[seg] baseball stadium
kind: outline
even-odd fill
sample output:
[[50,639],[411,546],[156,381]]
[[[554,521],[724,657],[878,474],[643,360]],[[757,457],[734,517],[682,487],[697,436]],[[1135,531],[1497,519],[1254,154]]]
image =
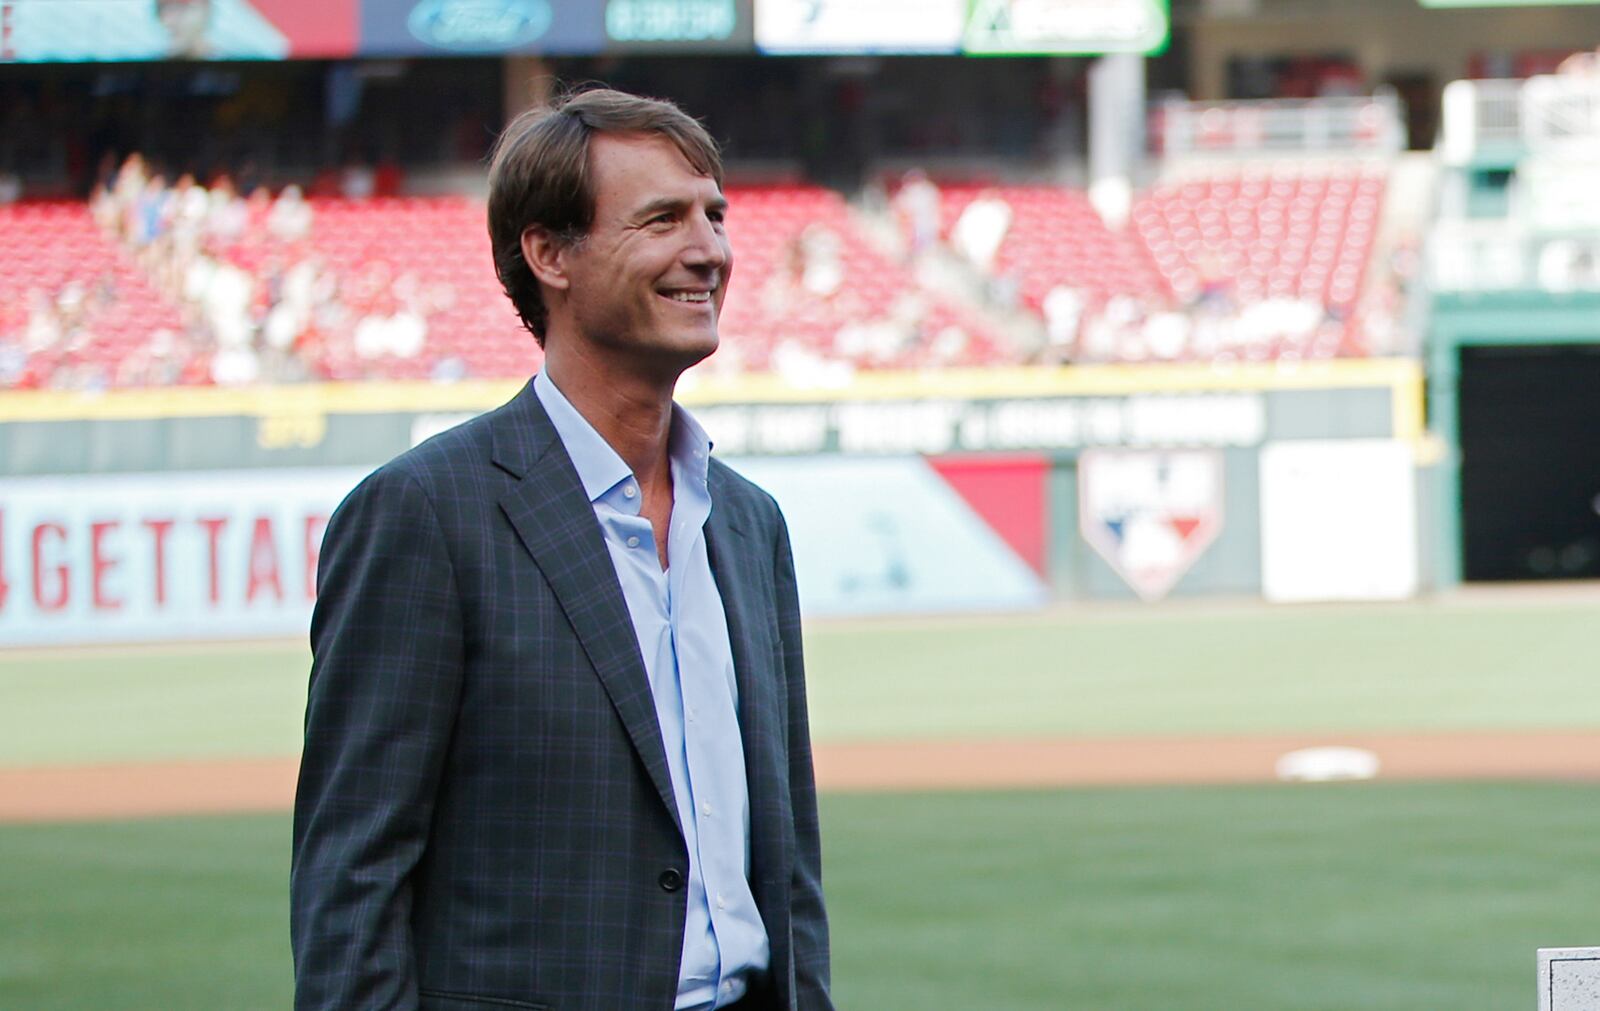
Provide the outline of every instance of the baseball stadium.
[[288,873],[323,535],[338,504],[376,466],[517,396],[544,357],[497,281],[486,224],[487,158],[507,122],[567,91],[601,85],[678,102],[721,146],[735,271],[717,322],[721,346],[676,386],[723,460],[773,495],[787,518],[799,591],[836,1004],[841,1008],[1026,1011],[1600,1009],[1600,951],[1552,968],[1539,951],[1600,946],[1600,703],[1594,658],[1600,567],[1600,0],[80,0],[0,0],[0,1009],[268,1009],[294,1006]]

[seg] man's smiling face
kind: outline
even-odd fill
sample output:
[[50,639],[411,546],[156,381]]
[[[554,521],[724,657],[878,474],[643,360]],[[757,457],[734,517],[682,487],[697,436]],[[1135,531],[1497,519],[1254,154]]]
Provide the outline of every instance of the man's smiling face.
[[668,138],[645,134],[598,134],[591,139],[588,157],[595,208],[589,234],[560,253],[569,286],[563,295],[576,338],[603,353],[625,352],[639,364],[659,365],[680,371],[710,355],[718,345],[717,323],[732,267],[732,253],[724,227],[726,202],[714,178],[699,173]]

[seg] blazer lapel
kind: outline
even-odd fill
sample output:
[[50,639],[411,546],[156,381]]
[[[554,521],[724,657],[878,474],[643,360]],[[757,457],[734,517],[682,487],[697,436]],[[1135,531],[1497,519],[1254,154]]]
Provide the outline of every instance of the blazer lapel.
[[774,670],[774,630],[769,618],[773,591],[759,564],[764,554],[749,540],[729,494],[718,494],[717,482],[712,485],[713,509],[706,526],[708,557],[724,608],[739,695],[738,713],[751,803],[753,836],[760,833],[756,816],[765,808],[757,801],[771,796],[781,778],[786,748],[781,696]]
[[791,843],[792,806],[789,798],[786,700],[776,657],[778,647],[772,610],[774,595],[766,559],[772,558],[772,544],[763,545],[744,528],[752,521],[738,513],[738,500],[719,480],[712,482],[713,510],[706,528],[709,561],[724,606],[739,695],[739,721],[744,752],[750,812],[749,879],[754,898],[773,945],[774,970],[781,972],[778,952],[787,950],[789,922],[788,889],[793,861]]
[[739,695],[739,720],[748,761],[752,723],[759,715],[760,705],[755,697],[765,679],[754,674],[760,653],[751,640],[761,629],[761,615],[751,613],[753,600],[758,599],[749,583],[750,575],[746,570],[745,560],[748,556],[743,532],[731,521],[727,500],[715,500],[706,527],[708,558],[724,608]]
[[510,405],[495,432],[494,463],[522,480],[500,500],[500,506],[545,577],[586,652],[662,800],[681,829],[653,699],[631,618],[598,523],[574,468],[530,383]]

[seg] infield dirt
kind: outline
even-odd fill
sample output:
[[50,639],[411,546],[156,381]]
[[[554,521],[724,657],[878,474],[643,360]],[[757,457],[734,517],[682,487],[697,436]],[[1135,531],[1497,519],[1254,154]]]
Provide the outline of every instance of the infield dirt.
[[[1298,749],[1334,745],[1367,749],[1379,759],[1381,780],[1600,780],[1600,732],[1411,734],[1407,735],[1296,736],[1037,740],[985,740],[818,744],[815,759],[818,787],[824,792],[912,791],[1268,782],[1275,779],[1278,758]],[[0,769],[0,822],[72,821],[199,814],[284,811],[291,805],[298,767],[294,758]]]

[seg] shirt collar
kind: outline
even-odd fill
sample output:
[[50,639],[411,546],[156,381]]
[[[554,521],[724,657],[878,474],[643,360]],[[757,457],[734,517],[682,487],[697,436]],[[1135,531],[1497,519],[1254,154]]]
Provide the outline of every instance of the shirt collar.
[[[634,477],[627,464],[541,370],[533,379],[534,390],[572,461],[589,501],[596,502],[622,482]],[[669,455],[675,474],[691,477],[702,489],[706,483],[712,444],[701,425],[686,409],[674,403]]]
[[673,420],[669,448],[669,454],[676,472],[692,478],[702,488],[706,486],[709,464],[709,458],[713,445],[706,432],[689,411],[675,402],[673,406]]

